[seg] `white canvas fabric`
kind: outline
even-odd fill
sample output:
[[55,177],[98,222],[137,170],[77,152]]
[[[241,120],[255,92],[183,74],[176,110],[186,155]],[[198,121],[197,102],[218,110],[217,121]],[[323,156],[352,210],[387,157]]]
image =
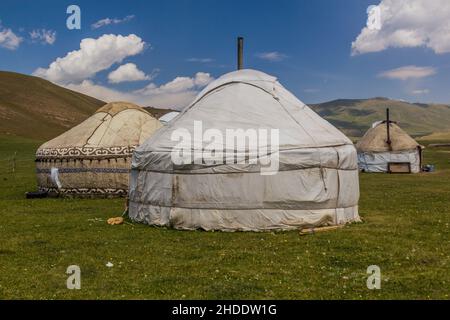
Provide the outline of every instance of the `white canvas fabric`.
[[388,173],[388,169],[389,163],[410,163],[411,169],[411,173],[419,173],[421,170],[421,151],[422,147],[410,136],[395,123],[390,123],[390,134],[391,144],[387,144],[387,131],[386,122],[380,121],[373,124],[371,128],[366,133],[356,144],[358,155],[358,163],[361,171],[372,173]]
[[372,153],[368,152],[358,153],[358,161],[360,170],[371,173],[384,173],[388,172],[388,163],[410,163],[411,167],[411,173],[419,173],[421,170],[421,165],[420,154],[418,149],[414,149],[408,151],[408,150],[397,152],[378,152]]
[[[359,220],[358,210],[359,188],[356,150],[351,141],[341,132],[319,116],[284,88],[275,77],[253,70],[242,70],[226,74],[207,86],[182,113],[138,147],[133,154],[129,196],[130,200],[129,215],[134,221],[186,230],[198,229],[232,231],[256,231],[280,229],[293,229],[340,224]],[[172,140],[172,134],[183,128],[193,136],[193,145],[204,149],[209,144],[194,135],[194,121],[201,121],[203,130],[219,129],[225,137],[227,129],[279,129],[279,172],[272,175],[261,175],[261,164],[250,164],[244,161],[233,164],[208,164],[210,159],[204,155],[202,164],[173,165],[170,152],[177,150],[179,142]],[[225,158],[255,153],[266,148],[270,150],[272,146],[270,141],[258,144],[258,150],[250,149],[246,146],[224,147],[223,152]]]
[[36,170],[39,189],[52,195],[84,197],[103,197],[126,196],[128,192],[128,186],[131,157],[134,148],[150,136],[163,125],[142,108],[134,104],[125,102],[112,102],[105,105],[94,113],[91,117],[57,137],[45,143],[39,147],[36,153]]

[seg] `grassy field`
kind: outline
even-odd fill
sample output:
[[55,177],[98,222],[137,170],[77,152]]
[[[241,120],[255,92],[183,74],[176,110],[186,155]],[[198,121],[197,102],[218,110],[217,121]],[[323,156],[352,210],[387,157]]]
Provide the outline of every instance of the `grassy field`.
[[[360,210],[364,223],[350,225],[338,230],[309,236],[299,236],[298,232],[257,233],[184,232],[129,223],[118,226],[108,226],[106,218],[121,215],[123,208],[123,200],[24,199],[24,192],[35,189],[33,153],[40,142],[15,138],[0,137],[0,299],[11,299],[245,299],[450,299],[450,150],[426,149],[426,162],[435,164],[439,170],[435,173],[412,175],[394,175],[362,174]],[[366,286],[366,270],[369,265],[379,265],[382,273],[382,290],[368,290]],[[67,290],[65,269],[73,263],[81,267],[81,290]],[[12,172],[12,157],[16,151],[16,172]],[[115,264],[111,269],[104,265],[109,262]]]

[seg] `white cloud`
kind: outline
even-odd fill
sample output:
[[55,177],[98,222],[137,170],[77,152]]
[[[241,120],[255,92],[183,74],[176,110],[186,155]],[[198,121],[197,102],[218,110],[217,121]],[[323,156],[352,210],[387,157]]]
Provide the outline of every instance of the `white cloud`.
[[214,59],[210,58],[188,58],[190,59],[186,59],[186,61],[191,62],[205,63],[209,63],[214,61]]
[[209,73],[201,72],[197,72],[194,79],[194,83],[196,87],[203,87],[207,85],[213,81],[214,79]]
[[255,55],[259,58],[267,61],[276,62],[284,60],[287,56],[285,54],[275,51],[273,52],[266,52],[258,53]]
[[428,89],[416,89],[418,90],[414,90],[413,89],[412,94],[416,95],[420,95],[429,94],[430,92],[430,90]]
[[69,84],[65,86],[72,90],[80,92],[108,102],[120,100],[129,101],[136,103],[142,106],[149,106],[165,108],[181,109],[189,104],[195,97],[201,88],[205,86],[214,80],[208,73],[199,72],[193,77],[177,77],[173,80],[158,87],[155,83],[151,83],[141,89],[130,92],[125,92],[118,90],[114,90],[101,85],[96,84],[89,80],[86,80],[79,84]]
[[8,28],[4,28],[0,22],[0,47],[2,47],[10,50],[14,50],[18,48],[20,44],[23,40],[24,39],[16,35],[12,30]]
[[145,74],[144,72],[138,69],[134,63],[128,63],[118,67],[117,69],[109,73],[108,79],[110,83],[117,83],[134,81],[151,80],[150,76]]
[[36,42],[39,42],[43,44],[48,44],[52,45],[56,40],[56,31],[49,30],[43,29],[36,29],[29,33],[32,40]]
[[424,46],[430,48],[437,54],[450,53],[450,1],[446,0],[382,0],[379,5],[381,16],[381,22],[382,26],[380,30],[371,30],[367,26],[362,29],[360,33],[352,44],[352,55],[363,54],[371,52],[379,52],[391,47],[395,48],[418,47]]
[[129,15],[121,19],[117,18],[105,18],[98,21],[92,24],[91,27],[93,29],[97,29],[107,25],[124,23],[134,19],[135,16],[133,15]]
[[133,34],[127,36],[106,34],[96,39],[86,38],[81,41],[79,50],[71,51],[64,57],[58,58],[50,64],[48,68],[39,68],[33,74],[61,84],[78,83],[90,78],[100,71],[108,69],[114,64],[122,62],[126,58],[141,53],[144,49],[145,43],[141,38]]
[[406,66],[382,72],[377,76],[384,78],[402,80],[417,79],[431,76],[437,73],[436,69],[431,67],[418,67],[413,65],[411,66]]

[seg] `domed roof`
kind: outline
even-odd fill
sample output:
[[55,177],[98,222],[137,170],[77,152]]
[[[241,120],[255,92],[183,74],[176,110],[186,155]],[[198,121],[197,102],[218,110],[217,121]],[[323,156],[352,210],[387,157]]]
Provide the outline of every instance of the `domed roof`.
[[390,125],[390,134],[391,146],[387,142],[387,122],[382,122],[374,127],[369,129],[361,139],[357,142],[356,147],[359,152],[381,152],[398,151],[411,150],[416,148],[420,146],[416,141],[403,130],[395,123],[391,122]]
[[[277,81],[275,77],[253,70],[238,70],[224,75],[211,83],[174,119],[139,146],[133,154],[131,167],[129,201],[129,216],[134,221],[186,230],[196,229],[234,231],[290,229],[345,223],[351,221],[359,221],[358,210],[359,188],[356,150],[353,144],[346,136],[300,101]],[[178,153],[184,157],[178,163],[173,156]]]
[[179,128],[187,129],[190,133],[194,132],[194,121],[201,121],[203,130],[211,128],[225,131],[227,129],[279,129],[280,144],[280,150],[284,149],[352,145],[351,141],[340,131],[313,111],[282,86],[274,77],[259,71],[246,69],[228,73],[215,80],[202,90],[190,105],[183,110],[181,114],[139,147],[137,151],[142,152],[151,150],[166,151],[170,150],[178,143],[171,140],[172,133]]
[[160,122],[139,106],[128,102],[111,102],[98,109],[91,117],[57,137],[43,144],[38,150],[38,155],[42,150],[49,149],[56,149],[76,147],[103,148],[130,146],[136,146],[140,144],[154,132],[162,126]]
[[120,101],[116,102],[111,102],[106,104],[102,107],[97,110],[96,113],[101,112],[111,114],[109,115],[114,116],[119,113],[125,110],[135,109],[136,110],[145,111],[144,109],[137,105],[132,103]]

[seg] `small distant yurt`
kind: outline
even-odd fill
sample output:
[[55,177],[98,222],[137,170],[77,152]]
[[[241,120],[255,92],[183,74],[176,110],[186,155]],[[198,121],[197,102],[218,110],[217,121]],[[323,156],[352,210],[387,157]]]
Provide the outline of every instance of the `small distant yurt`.
[[125,102],[113,102],[107,104],[98,110],[88,119],[64,133],[40,146],[36,153],[36,163],[38,186],[40,191],[47,192],[52,195],[91,196],[95,197],[126,196],[128,190],[129,174],[131,163],[131,156],[135,148],[148,138],[162,126],[158,120],[154,118],[142,108],[134,104]]
[[376,122],[357,143],[356,146],[358,153],[358,161],[360,170],[364,172],[377,173],[418,173],[421,171],[422,157],[422,146],[418,144],[415,140],[399,127],[397,123],[389,120],[389,110],[387,110],[387,120]]
[[[341,132],[313,111],[282,86],[275,77],[253,70],[245,69],[226,74],[209,84],[182,113],[157,132],[136,149],[133,155],[129,199],[129,215],[132,220],[152,225],[165,226],[186,230],[201,229],[205,230],[242,231],[285,230],[336,225],[359,220],[358,210],[359,190],[357,156],[353,143]],[[230,146],[225,140],[230,141],[230,132],[258,132],[257,143],[250,147],[250,143]],[[181,152],[189,157],[183,162],[175,161],[173,157]],[[249,161],[256,153],[259,157],[256,162]],[[268,163],[272,164],[277,164],[272,168],[267,168]],[[278,139],[271,136],[278,131]],[[267,137],[263,136],[260,132],[267,132]]]

